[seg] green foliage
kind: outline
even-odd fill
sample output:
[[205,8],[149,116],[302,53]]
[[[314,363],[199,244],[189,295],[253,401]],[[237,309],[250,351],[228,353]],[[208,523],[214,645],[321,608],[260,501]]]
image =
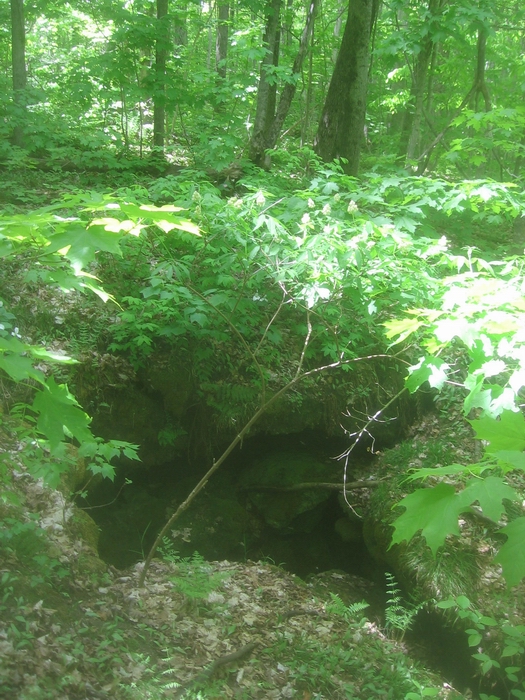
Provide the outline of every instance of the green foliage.
[[205,601],[209,594],[221,586],[228,574],[212,573],[210,566],[197,551],[190,557],[183,558],[178,555],[171,540],[165,537],[159,551],[163,559],[175,565],[176,574],[169,577],[176,589],[187,598],[197,601]]
[[497,523],[505,509],[503,500],[519,500],[518,494],[499,477],[490,476],[482,480],[475,479],[468,482],[465,488],[457,493],[452,485],[441,483],[432,488],[417,490],[403,498],[399,505],[405,508],[405,512],[394,521],[395,531],[392,540],[392,545],[410,539],[420,531],[433,553],[442,545],[449,534],[460,535],[458,520],[460,513],[469,512],[472,503],[477,502],[484,515]]
[[393,635],[400,633],[400,639],[403,640],[405,633],[411,628],[418,613],[426,604],[425,601],[416,605],[406,603],[401,596],[401,592],[394,577],[391,573],[386,572],[385,576],[387,580],[386,588],[385,627],[386,631]]
[[[503,677],[513,697],[521,698],[525,690],[525,682],[521,662],[522,656],[525,651],[525,625],[509,623],[508,616],[497,618],[481,614],[466,596],[448,598],[437,603],[437,608],[454,612],[458,620],[462,620],[465,627],[467,622],[472,626],[464,630],[468,637],[468,646],[477,650],[471,655],[479,663],[481,674],[497,678]],[[496,696],[491,696],[494,700],[498,700]],[[489,646],[490,654],[486,653]],[[487,698],[486,694],[480,697]]]
[[[478,477],[460,491],[446,482],[408,494],[400,503],[406,510],[395,522],[394,543],[409,539],[420,531],[434,554],[450,534],[459,536],[458,518],[461,513],[469,512],[472,503],[477,503],[485,516],[498,524],[504,512],[505,500],[518,500],[519,494],[506,483],[506,474],[514,470],[524,471],[523,453],[525,446],[525,422],[520,410],[520,394],[525,383],[523,364],[523,312],[521,263],[515,259],[488,261],[469,248],[467,254],[449,257],[456,265],[457,272],[440,280],[433,302],[425,307],[408,309],[405,315],[386,322],[386,335],[396,345],[411,343],[421,351],[420,360],[409,368],[405,386],[413,393],[426,383],[438,391],[453,383],[456,393],[463,389],[464,412],[466,417],[476,410],[477,417],[469,421],[478,439],[485,443],[483,460],[466,466],[453,464],[414,470],[408,477],[410,481],[431,477],[440,479],[452,477],[456,480],[469,474]],[[501,547],[497,560],[502,566],[509,585],[513,585],[525,575],[520,549],[520,522],[499,531],[507,536],[507,542]],[[503,186],[492,187],[488,183],[458,194],[451,204],[455,209],[468,203],[476,209],[483,200],[483,206],[497,214]],[[504,195],[511,207],[513,195],[508,189]]]
[[[47,546],[46,533],[36,522],[38,515],[33,515],[28,521],[22,521],[14,517],[6,517],[0,521],[0,550],[5,558],[9,553],[15,554],[18,560],[27,566],[30,572],[29,585],[33,588],[43,583],[58,583],[70,573],[57,558],[49,555],[46,550]],[[2,585],[6,585],[9,579],[7,572],[2,578]]]
[[87,457],[89,461],[86,467],[95,475],[100,474],[104,477],[114,481],[115,469],[111,462],[114,459],[119,459],[123,457],[136,461],[140,461],[138,454],[138,446],[127,442],[114,440],[104,441],[97,437],[94,442],[82,442],[78,451],[79,457]]
[[328,613],[333,613],[342,617],[346,620],[355,619],[357,615],[369,607],[369,604],[364,601],[352,603],[348,605],[345,604],[337,594],[330,593],[331,602],[326,605],[326,609]]
[[[108,196],[90,194],[69,197],[58,203],[24,215],[4,215],[0,217],[0,255],[8,261],[29,259],[33,262],[27,267],[25,282],[52,285],[65,292],[92,290],[104,301],[111,299],[91,272],[95,259],[104,254],[115,256],[121,256],[120,242],[124,234],[136,236],[149,225],[157,226],[167,234],[175,228],[198,236],[197,227],[179,216],[180,208],[171,206],[136,205],[125,201],[115,202]],[[36,414],[36,432],[47,439],[52,454],[58,456],[63,440],[74,438],[81,444],[82,455],[91,458],[90,466],[91,472],[114,478],[114,468],[109,461],[122,456],[137,460],[137,446],[116,441],[105,443],[94,438],[89,427],[90,419],[82,410],[65,384],[57,384],[53,376],[47,377],[40,367],[42,362],[72,363],[76,361],[60,353],[22,342],[18,329],[13,326],[15,318],[2,304],[0,332],[0,368],[16,383],[35,381],[42,386],[36,393],[26,420],[32,420],[31,414]],[[57,486],[60,470],[50,462],[47,482]],[[95,214],[119,211],[122,218],[107,216],[96,218]],[[81,209],[77,215],[63,217],[63,210]]]

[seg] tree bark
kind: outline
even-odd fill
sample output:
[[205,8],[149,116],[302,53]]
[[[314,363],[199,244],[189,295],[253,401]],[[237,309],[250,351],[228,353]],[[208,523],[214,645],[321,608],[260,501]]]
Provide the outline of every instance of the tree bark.
[[308,49],[310,38],[312,34],[316,15],[318,0],[310,0],[305,27],[302,34],[298,51],[292,69],[292,82],[286,83],[281,95],[277,112],[269,129],[267,135],[266,148],[270,149],[275,147],[296,91],[296,76],[300,75],[305,57]]
[[174,11],[173,32],[173,43],[175,47],[182,46],[186,46],[188,42],[187,19],[186,20],[187,2],[178,1],[177,6]]
[[346,25],[342,41],[327,94],[316,136],[314,140],[314,148],[324,162],[328,162],[341,157],[347,161],[343,165],[345,173],[356,176],[358,172],[364,130],[370,53],[369,49],[371,32],[377,13],[377,0],[350,0]]
[[25,38],[24,5],[23,0],[11,0],[10,4],[11,14],[12,48],[12,73],[13,99],[15,106],[15,124],[12,136],[12,143],[16,146],[22,147],[24,143],[24,138],[23,127],[21,123],[24,119],[24,115],[26,110],[26,103],[25,92],[27,85],[27,76],[25,60]]
[[[286,83],[282,91],[276,112],[275,110],[277,86],[275,82],[269,86],[266,98],[265,124],[261,134],[255,139],[255,128],[251,146],[251,159],[257,164],[269,167],[269,160],[265,155],[266,151],[274,148],[277,142],[296,91],[296,81],[301,72],[313,31],[318,2],[318,0],[310,0],[305,26],[301,37],[297,54],[292,69],[291,81]],[[274,65],[278,64],[278,56],[280,32],[277,31],[274,46]]]
[[216,71],[221,78],[225,78],[227,70],[226,65],[228,42],[229,16],[229,2],[221,1],[218,5],[218,19],[216,43]]
[[488,112],[492,109],[491,101],[485,79],[486,54],[487,28],[484,24],[478,28],[477,47],[476,64],[474,80],[474,92],[471,99],[471,109],[479,110],[479,97],[483,96],[485,111]]
[[157,0],[157,32],[155,56],[155,82],[153,99],[154,105],[153,141],[154,149],[159,155],[163,155],[165,138],[165,94],[166,72],[166,63],[168,48],[168,40],[169,36],[167,20],[169,5],[169,0]]
[[257,95],[257,101],[253,132],[250,144],[250,158],[256,165],[265,166],[266,132],[271,104],[271,81],[269,77],[270,67],[275,63],[275,46],[279,39],[279,25],[282,0],[268,0],[266,28],[263,42],[266,49],[266,54],[261,62],[259,83]]
[[429,83],[427,78],[430,64],[434,51],[435,44],[432,24],[440,13],[446,0],[429,0],[427,12],[428,16],[425,21],[426,27],[426,32],[421,44],[412,73],[412,80],[410,100],[406,110],[403,122],[398,152],[400,159],[404,159],[408,163],[418,159],[420,152],[421,126],[423,119],[424,102],[426,89]]

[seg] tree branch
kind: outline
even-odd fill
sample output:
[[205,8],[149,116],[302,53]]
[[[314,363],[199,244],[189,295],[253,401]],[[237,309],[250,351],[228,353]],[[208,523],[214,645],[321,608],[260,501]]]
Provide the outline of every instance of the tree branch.
[[[296,376],[262,405],[254,414],[218,459],[212,465],[183,502],[179,506],[158,534],[145,561],[139,580],[139,587],[143,586],[148,569],[159,545],[171,526],[189,506],[204,487],[211,477],[248,433],[251,428],[268,409],[275,403],[291,388],[296,384],[306,378],[328,370],[338,368],[344,365],[379,358],[388,358],[404,362],[395,356],[383,354],[376,354],[347,360],[339,361],[310,370]],[[382,411],[378,411],[361,432],[361,435],[366,429]],[[388,407],[402,392],[399,392],[384,408]],[[347,451],[349,456],[355,444]],[[345,466],[345,483],[346,481],[346,464]]]

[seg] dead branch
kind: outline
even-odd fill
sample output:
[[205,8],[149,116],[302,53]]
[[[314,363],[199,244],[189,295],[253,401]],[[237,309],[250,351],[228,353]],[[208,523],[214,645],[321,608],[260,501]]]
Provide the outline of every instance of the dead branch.
[[271,486],[257,485],[243,488],[239,491],[260,491],[283,492],[291,492],[312,489],[334,490],[341,491],[352,489],[366,488],[372,486],[376,486],[385,482],[382,480],[370,480],[366,481],[359,481],[343,483],[315,482],[305,482],[288,486]]

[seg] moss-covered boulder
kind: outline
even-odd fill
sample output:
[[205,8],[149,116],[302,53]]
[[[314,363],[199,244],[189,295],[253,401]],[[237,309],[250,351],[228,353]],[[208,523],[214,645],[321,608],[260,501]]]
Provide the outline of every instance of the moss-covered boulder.
[[286,490],[287,487],[296,487],[301,484],[335,482],[337,478],[337,467],[323,462],[310,454],[287,451],[267,455],[252,462],[240,477],[239,486],[247,495],[248,502],[258,511],[267,525],[280,530],[310,532],[318,523],[323,511],[316,507],[328,500],[331,494],[330,490],[316,487],[293,490]]

